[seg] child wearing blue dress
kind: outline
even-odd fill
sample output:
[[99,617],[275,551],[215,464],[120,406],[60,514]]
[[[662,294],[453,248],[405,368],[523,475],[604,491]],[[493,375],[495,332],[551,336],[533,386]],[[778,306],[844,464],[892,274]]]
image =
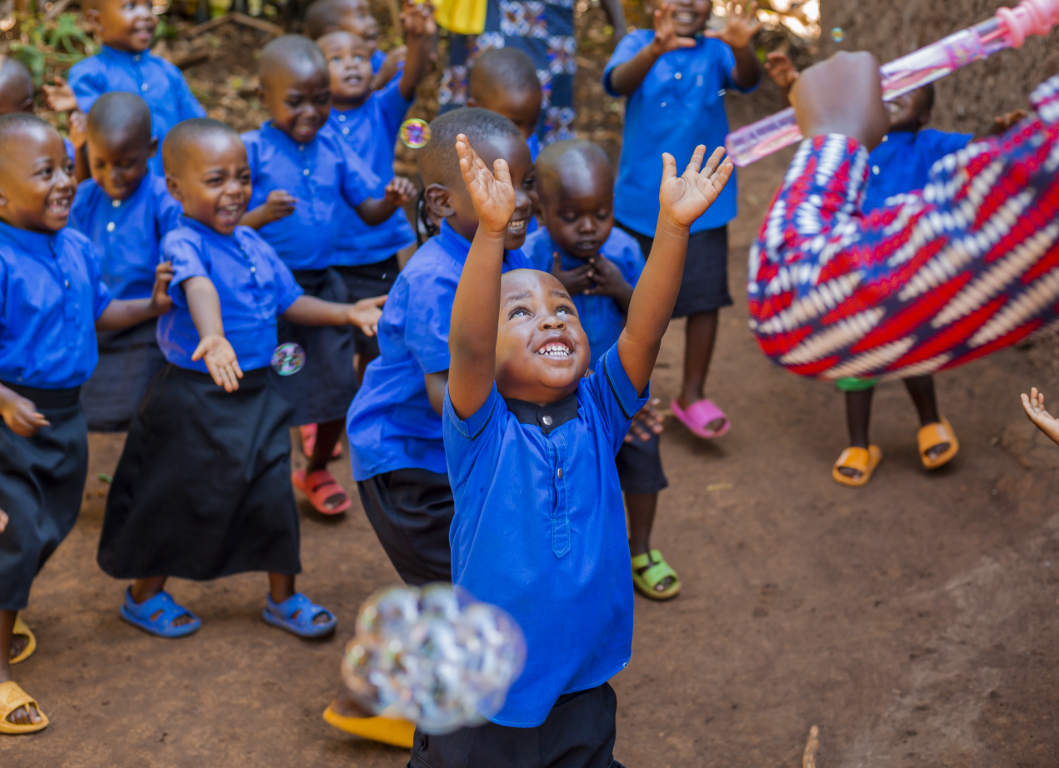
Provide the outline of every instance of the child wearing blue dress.
[[[138,95],[113,91],[98,98],[88,116],[87,129],[92,177],[79,185],[70,216],[70,225],[91,239],[99,254],[103,279],[116,299],[142,299],[151,295],[162,237],[177,226],[182,210],[166,189],[165,179],[149,171],[149,162],[157,150],[157,142],[152,136],[150,110]],[[99,362],[92,377],[82,386],[81,397],[90,431],[126,431],[152,378],[166,362],[156,342],[156,321],[152,320],[123,331],[98,333]]]
[[483,726],[417,740],[409,767],[444,768],[471,765],[506,765],[518,768],[612,768],[617,700],[607,681],[627,665],[631,654],[633,609],[630,570],[620,486],[614,459],[636,414],[648,400],[651,373],[678,294],[690,228],[721,192],[732,168],[718,149],[700,173],[706,148],[699,146],[679,178],[673,156],[665,154],[655,246],[630,301],[627,322],[615,345],[603,353],[594,372],[585,376],[594,357],[571,296],[554,276],[534,269],[501,274],[503,243],[515,199],[506,162],[499,160],[489,169],[463,135],[457,143],[462,174],[480,221],[453,304],[449,344],[451,359],[444,409],[445,454],[457,505],[451,531],[453,581],[479,599],[505,608],[522,627],[528,649],[525,670],[509,691],[503,708]]

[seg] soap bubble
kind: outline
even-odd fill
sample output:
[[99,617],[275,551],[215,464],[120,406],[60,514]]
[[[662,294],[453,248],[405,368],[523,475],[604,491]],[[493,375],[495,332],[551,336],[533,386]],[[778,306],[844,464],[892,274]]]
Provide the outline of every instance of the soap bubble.
[[524,637],[516,622],[499,608],[475,601],[465,590],[445,584],[434,584],[423,588],[393,587],[376,592],[364,603],[356,623],[357,634],[346,647],[342,668],[344,681],[355,698],[376,713],[415,722],[426,733],[441,734],[481,722],[500,711],[510,686],[522,671],[526,653]]
[[431,134],[428,122],[414,117],[404,121],[400,127],[399,134],[401,140],[404,145],[410,148],[415,149],[421,148],[429,142]]
[[830,33],[832,40],[837,43],[841,43],[844,39],[844,31],[839,27],[833,27]]
[[271,367],[281,376],[290,376],[301,370],[305,363],[305,352],[297,343],[290,342],[279,345],[274,351],[271,360]]

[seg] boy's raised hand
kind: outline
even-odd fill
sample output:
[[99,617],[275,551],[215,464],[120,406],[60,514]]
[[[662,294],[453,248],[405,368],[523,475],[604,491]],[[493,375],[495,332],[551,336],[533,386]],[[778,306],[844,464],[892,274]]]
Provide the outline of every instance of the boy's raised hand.
[[675,31],[673,19],[675,8],[671,3],[666,3],[654,11],[654,37],[650,45],[655,56],[660,56],[671,51],[695,47],[696,43],[694,39],[680,36]]
[[663,176],[659,196],[661,212],[675,224],[681,227],[690,227],[712,204],[724,188],[733,171],[734,165],[726,159],[722,164],[724,149],[720,147],[715,150],[703,168],[703,159],[706,149],[703,145],[698,145],[682,176],[677,176],[675,158],[667,152],[663,154]]
[[38,412],[33,402],[9,390],[5,390],[8,394],[0,403],[0,413],[8,427],[17,434],[25,438],[33,437],[40,428],[50,424],[44,416]]
[[174,272],[171,261],[164,261],[157,265],[155,272],[156,279],[151,298],[151,310],[158,316],[165,314],[172,308],[173,302],[168,293],[169,288]]
[[799,74],[786,52],[775,51],[768,54],[764,67],[775,83],[782,89],[789,89],[798,78]]
[[456,142],[456,148],[463,178],[472,200],[479,222],[479,229],[493,235],[503,236],[516,206],[516,197],[507,162],[502,159],[496,159],[492,173],[472,148],[465,134],[458,134]]
[[364,334],[369,337],[376,335],[378,323],[382,313],[382,307],[387,299],[387,295],[382,295],[361,300],[349,306],[347,317],[350,325],[358,326]]
[[1045,409],[1043,393],[1040,393],[1035,386],[1028,397],[1024,392],[1021,396],[1024,411],[1032,423],[1053,441],[1059,444],[1059,422]]
[[239,387],[238,379],[242,378],[243,374],[232,346],[223,336],[215,335],[209,335],[201,339],[192,356],[192,361],[203,360],[215,383],[230,393],[236,391]]
[[67,113],[78,110],[78,105],[73,91],[62,77],[54,76],[54,85],[43,84],[42,88],[45,102],[50,109],[56,112]]
[[740,49],[749,45],[753,37],[762,27],[762,23],[757,18],[758,6],[756,0],[752,0],[748,3],[728,2],[726,6],[727,13],[725,27],[719,30],[706,30],[705,36],[719,39],[727,44],[733,49]]
[[414,0],[405,0],[400,18],[406,43],[414,42],[425,36],[433,36],[437,29],[434,17],[434,5],[428,1],[418,5]]
[[415,199],[417,192],[415,185],[408,179],[403,177],[395,176],[387,186],[385,190],[385,198],[399,208]]

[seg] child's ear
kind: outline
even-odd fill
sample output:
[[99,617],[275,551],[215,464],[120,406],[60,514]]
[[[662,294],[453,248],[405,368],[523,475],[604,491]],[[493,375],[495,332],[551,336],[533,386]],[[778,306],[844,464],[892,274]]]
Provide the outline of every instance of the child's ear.
[[165,178],[167,189],[172,197],[179,202],[183,203],[182,195],[177,178],[171,175],[167,174]]
[[450,200],[451,194],[448,188],[439,184],[432,184],[425,189],[424,194],[425,201],[429,212],[434,216],[438,218],[447,218],[451,216],[455,213]]
[[149,157],[152,158],[156,155],[158,148],[158,138],[153,136],[149,144]]
[[0,208],[3,208],[7,206],[9,202],[9,200],[2,186],[0,186]]

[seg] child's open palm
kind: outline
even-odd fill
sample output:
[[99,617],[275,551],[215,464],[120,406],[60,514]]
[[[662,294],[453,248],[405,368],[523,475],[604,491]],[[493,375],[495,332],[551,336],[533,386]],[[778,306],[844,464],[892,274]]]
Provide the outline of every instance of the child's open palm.
[[734,49],[744,48],[749,44],[756,33],[762,28],[762,24],[757,18],[758,5],[755,0],[748,3],[727,2],[726,7],[727,11],[725,27],[720,30],[707,30],[704,36],[720,39]]
[[724,149],[719,147],[713,152],[703,168],[703,159],[706,150],[703,145],[698,145],[682,176],[676,176],[676,159],[668,153],[663,154],[664,169],[659,198],[662,213],[679,226],[690,227],[713,203],[724,188],[733,171],[733,164],[729,161],[721,162],[724,155]]
[[242,378],[243,374],[232,346],[223,336],[209,335],[201,339],[192,356],[192,361],[204,360],[203,361],[216,384],[222,387],[229,393],[236,391],[239,387],[238,379]]
[[1046,435],[1059,445],[1059,422],[1049,414],[1044,405],[1044,396],[1034,387],[1028,397],[1024,392],[1021,396],[1022,404],[1028,418]]
[[764,67],[775,83],[782,89],[788,89],[793,86],[799,75],[787,53],[779,51],[774,51],[768,54]]
[[496,159],[492,173],[474,150],[464,134],[459,134],[456,141],[456,148],[459,158],[462,175],[472,200],[479,222],[479,227],[491,234],[501,234],[505,233],[516,205],[516,197],[507,162],[502,159]]
[[684,48],[694,48],[697,42],[692,38],[679,36],[675,30],[673,18],[675,11],[675,6],[669,2],[654,11],[654,37],[651,44],[655,54],[659,56],[672,51]]

